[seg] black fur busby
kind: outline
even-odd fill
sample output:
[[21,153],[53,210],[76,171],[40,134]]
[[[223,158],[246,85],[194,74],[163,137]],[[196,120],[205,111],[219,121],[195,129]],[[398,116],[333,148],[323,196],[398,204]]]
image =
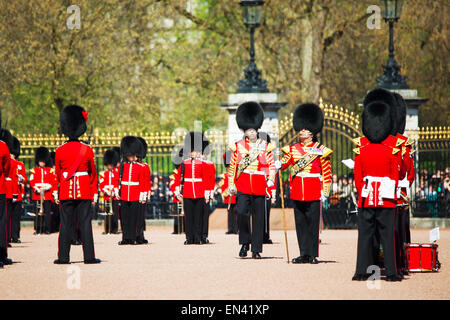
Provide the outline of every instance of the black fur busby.
[[243,103],[239,106],[236,112],[236,119],[238,126],[241,130],[253,129],[258,130],[260,129],[263,123],[264,119],[264,112],[260,104],[256,102],[251,101]]
[[186,136],[184,140],[184,151],[186,155],[190,154],[191,152],[196,151],[202,153],[203,153],[205,143],[204,139],[204,135],[200,132],[189,132]]
[[36,166],[39,166],[39,162],[45,162],[46,166],[48,166],[51,160],[50,158],[50,154],[49,150],[45,147],[41,146],[35,150],[35,162]]
[[79,137],[85,133],[87,129],[86,121],[87,123],[88,113],[81,106],[75,105],[68,105],[61,111],[60,118],[60,127],[63,134],[67,136],[71,139],[75,139]]
[[230,165],[231,159],[233,152],[233,151],[228,149],[223,155],[224,156],[222,156],[225,167],[228,167]]
[[314,136],[318,134],[322,129],[324,121],[324,116],[323,112],[320,107],[315,104],[311,103],[306,103],[300,105],[295,109],[293,117],[293,126],[296,131],[300,131],[304,129],[311,131]]
[[400,94],[396,93],[393,93],[395,98],[396,98],[397,104],[397,110],[396,115],[397,117],[395,121],[396,125],[396,133],[403,134],[405,130],[406,125],[407,107],[405,102],[403,98]]
[[5,129],[1,129],[0,132],[0,140],[4,142],[5,142],[9,149],[9,150],[13,149],[13,137],[9,130]]
[[119,158],[119,163],[122,156],[120,147],[113,147],[112,150],[118,154]]
[[270,143],[271,141],[270,135],[268,133],[264,132],[258,132],[258,137],[264,141],[267,141],[265,142]]
[[115,167],[120,160],[120,155],[115,151],[111,149],[104,151],[103,159],[103,163],[105,166],[108,165],[112,165]]
[[133,136],[127,136],[123,138],[122,137],[121,145],[120,149],[121,149],[122,156],[125,157],[128,155],[134,155],[138,156],[141,153],[142,149],[142,145],[138,138]]
[[148,145],[146,141],[142,137],[138,137],[138,138],[141,143],[141,151],[139,155],[139,158],[144,159],[146,157],[148,149]]
[[364,109],[362,115],[362,130],[364,135],[373,143],[379,143],[386,139],[395,130],[394,123],[396,112],[392,111],[397,107],[396,99],[392,93],[382,88],[376,88],[368,93],[364,100]]
[[20,141],[15,137],[13,137],[12,149],[11,147],[10,152],[10,153],[14,155],[16,160],[19,158],[21,149]]
[[48,165],[49,167],[53,167],[55,164],[55,157],[56,153],[53,151],[51,152],[50,153],[50,160]]

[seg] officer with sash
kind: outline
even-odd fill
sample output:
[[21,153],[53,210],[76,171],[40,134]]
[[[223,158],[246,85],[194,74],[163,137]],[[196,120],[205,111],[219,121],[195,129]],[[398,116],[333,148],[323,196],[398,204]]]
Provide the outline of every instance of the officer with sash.
[[[273,187],[276,173],[272,151],[275,147],[274,145],[258,138],[258,131],[261,127],[264,119],[264,113],[260,105],[256,102],[251,102],[242,103],[238,108],[236,114],[236,120],[239,128],[244,131],[245,138],[233,144],[229,147],[233,152],[228,170],[229,180],[229,194],[237,194],[237,200],[236,209],[238,214],[239,232],[239,244],[242,245],[239,255],[241,257],[246,257],[251,245],[252,259],[261,259],[261,254],[263,247],[265,207],[267,188]],[[252,217],[252,223],[251,230],[248,221],[250,213]]]
[[293,120],[293,127],[299,134],[300,142],[293,145],[283,147],[282,149],[284,156],[281,161],[276,163],[277,168],[284,170],[291,166],[290,183],[290,197],[294,203],[294,213],[297,236],[300,252],[300,256],[292,260],[293,263],[306,263],[317,264],[319,253],[319,229],[321,206],[321,200],[329,196],[331,181],[331,168],[330,157],[333,151],[319,143],[317,139],[317,134],[322,130],[324,118],[322,110],[316,104],[308,103],[297,107],[294,113]]

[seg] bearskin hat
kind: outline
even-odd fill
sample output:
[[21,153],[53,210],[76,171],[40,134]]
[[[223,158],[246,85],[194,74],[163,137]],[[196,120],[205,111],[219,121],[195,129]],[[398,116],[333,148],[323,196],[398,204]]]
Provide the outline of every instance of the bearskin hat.
[[13,137],[9,130],[5,129],[1,129],[0,132],[0,140],[4,142],[5,142],[9,149],[10,151],[13,147]]
[[224,156],[222,156],[225,167],[228,167],[230,165],[231,159],[233,152],[233,151],[228,149],[223,155]]
[[307,103],[299,105],[295,110],[293,117],[293,126],[296,131],[300,131],[304,129],[311,131],[314,136],[318,134],[323,128],[324,116],[323,112],[320,107],[315,104],[311,103]]
[[120,160],[120,158],[119,154],[115,151],[111,149],[104,151],[103,159],[103,163],[105,166],[108,165],[112,165],[115,167]]
[[50,153],[50,158],[48,166],[51,167],[53,167],[55,164],[55,156],[57,154],[53,151],[51,152]]
[[127,136],[123,138],[122,137],[121,145],[120,149],[121,149],[122,156],[124,157],[128,155],[136,155],[136,156],[140,155],[140,154],[142,150],[142,144],[137,137],[131,136]]
[[71,139],[74,139],[79,137],[85,133],[87,129],[86,123],[88,118],[88,114],[85,109],[80,106],[76,105],[68,105],[61,111],[60,118],[60,127],[63,134],[67,136]]
[[21,149],[20,141],[15,137],[13,137],[12,149],[11,147],[10,152],[10,153],[14,155],[16,160],[19,158]]
[[119,158],[119,163],[120,161],[120,159],[122,156],[120,147],[113,147],[112,150],[118,154]]
[[362,130],[364,135],[373,143],[379,143],[386,139],[395,130],[394,125],[394,118],[396,114],[392,109],[396,109],[397,104],[394,95],[385,89],[377,88],[368,93],[364,100],[364,109],[362,115]]
[[396,98],[397,104],[397,111],[396,113],[397,119],[395,120],[396,124],[396,133],[403,134],[405,130],[406,125],[407,107],[405,102],[403,98],[400,94],[396,93],[393,93],[395,98]]
[[36,166],[39,166],[39,162],[45,162],[46,166],[48,166],[51,159],[50,158],[50,153],[48,148],[41,146],[35,150],[35,162]]
[[189,154],[193,151],[195,151],[203,153],[205,146],[204,135],[200,132],[189,132],[186,136],[184,140],[184,153]]
[[138,137],[138,139],[141,143],[141,151],[139,155],[138,154],[139,158],[144,159],[146,157],[148,149],[148,145],[146,141],[142,137]]
[[251,101],[243,103],[239,106],[236,112],[236,119],[238,127],[242,130],[253,129],[257,130],[261,128],[264,120],[264,112],[260,104],[256,102]]

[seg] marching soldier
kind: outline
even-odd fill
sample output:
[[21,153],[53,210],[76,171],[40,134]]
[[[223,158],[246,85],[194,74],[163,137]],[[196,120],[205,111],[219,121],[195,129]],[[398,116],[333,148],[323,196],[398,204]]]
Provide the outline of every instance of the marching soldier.
[[317,264],[319,253],[319,230],[321,206],[321,199],[329,196],[331,181],[331,170],[330,157],[333,151],[319,143],[317,139],[317,135],[322,130],[323,126],[324,116],[322,110],[316,104],[308,103],[297,107],[294,113],[293,120],[293,127],[299,134],[300,142],[290,146],[283,147],[284,156],[281,162],[277,162],[277,166],[284,170],[291,166],[290,183],[290,197],[294,203],[294,213],[297,236],[300,252],[300,256],[292,260],[293,263],[306,263]]
[[77,139],[84,134],[87,128],[88,114],[81,106],[75,105],[68,105],[61,111],[60,118],[60,128],[63,134],[70,139],[61,146],[57,148],[55,155],[55,171],[57,180],[59,183],[59,191],[54,192],[55,199],[60,205],[60,218],[61,222],[59,235],[58,248],[58,258],[53,262],[56,264],[70,264],[70,258],[69,254],[75,228],[74,224],[78,221],[78,227],[82,244],[85,264],[92,264],[101,263],[100,259],[95,258],[93,234],[91,222],[92,218],[91,205],[97,201],[98,197],[98,182],[93,150],[91,146]]
[[209,218],[211,211],[210,204],[214,197],[215,181],[215,168],[214,164],[206,159],[209,153],[210,149],[208,147],[210,142],[203,135],[202,159],[207,169],[207,178],[203,181],[205,189],[205,198],[209,201],[204,203],[204,207],[202,219],[202,235],[201,239],[202,243],[208,244],[209,242],[208,238],[209,230]]
[[120,171],[120,194],[121,204],[122,226],[122,239],[119,243],[119,245],[124,245],[135,244],[138,236],[137,232],[138,220],[142,204],[146,203],[146,194],[147,190],[146,185],[144,167],[138,160],[138,156],[141,152],[142,145],[138,138],[131,136],[125,136],[121,142],[121,151],[124,158]]
[[[239,244],[242,245],[239,255],[241,257],[246,257],[251,245],[252,258],[260,260],[263,247],[265,202],[265,196],[267,192],[267,188],[273,186],[276,172],[272,152],[275,146],[257,137],[257,132],[262,125],[264,118],[264,113],[260,105],[256,102],[246,102],[239,106],[236,113],[236,118],[239,129],[244,130],[245,138],[230,146],[230,148],[233,152],[228,170],[229,178],[229,193],[237,195],[237,202],[236,206],[238,215],[239,231]],[[252,216],[252,224],[251,231],[248,221],[250,213]]]
[[401,277],[397,275],[395,248],[395,221],[397,197],[396,192],[400,175],[402,177],[401,161],[401,149],[395,146],[397,139],[390,135],[393,129],[395,122],[392,109],[396,107],[395,97],[387,90],[377,88],[368,93],[364,100],[364,110],[362,116],[362,128],[365,138],[360,140],[359,146],[354,149],[355,155],[355,165],[354,169],[355,183],[359,195],[358,204],[360,211],[358,219],[358,244],[356,272],[352,279],[358,281],[367,280],[370,275],[368,267],[374,264],[373,244],[375,232],[379,233],[384,253],[384,261],[387,281],[401,281]]
[[27,177],[25,168],[24,163],[18,161],[20,154],[20,142],[15,136],[13,139],[13,146],[11,152],[11,163],[16,163],[11,166],[16,169],[12,170],[12,181],[11,185],[12,189],[12,199],[11,222],[11,243],[21,243],[20,238],[20,220],[23,213],[23,209],[22,202],[24,194],[24,186],[27,181]]
[[[43,202],[43,211],[44,215],[43,220],[38,218],[36,219],[35,234],[39,234],[43,232],[50,235],[52,219],[51,214],[51,209],[53,197],[52,195],[55,185],[55,178],[54,171],[48,166],[50,163],[50,151],[45,147],[40,147],[35,150],[35,161],[36,167],[30,170],[30,184],[33,191],[32,200],[36,202],[36,207],[39,207]],[[41,198],[42,192],[44,197],[42,203]]]
[[176,196],[180,189],[180,174],[179,172],[181,164],[183,160],[183,149],[181,146],[178,151],[178,157],[175,159],[173,159],[173,163],[174,167],[173,173],[169,177],[170,180],[169,185],[170,190],[172,193],[172,202],[177,203],[177,213],[174,219],[174,229],[173,234],[177,234],[181,233],[184,228],[184,216],[180,216],[182,212],[180,211],[182,204]]
[[[228,229],[226,234],[238,234],[238,219],[236,211],[236,195],[232,194],[229,194],[228,190],[229,186],[229,176],[227,171],[222,175],[222,179],[220,183],[221,190],[224,203],[228,206]],[[227,150],[223,155],[223,159],[226,170],[229,166],[232,154],[231,150]]]
[[[7,229],[7,213],[6,192],[5,179],[10,177],[10,165],[11,159],[9,146],[11,146],[12,142],[11,135],[7,129],[1,129],[0,140],[0,268],[3,268],[4,265],[9,265],[13,263],[11,259],[8,258],[8,254],[7,250],[8,246]],[[1,109],[0,111],[0,124],[1,122]]]
[[[52,199],[52,203],[51,207],[52,217],[51,233],[55,232],[59,232],[60,220],[59,210],[59,206],[56,202],[53,196]],[[51,152],[50,153],[50,163],[48,166],[52,168],[52,172],[55,173],[55,152],[53,151]],[[57,190],[58,188],[56,176],[55,174],[54,180],[55,186],[54,184],[53,190]]]
[[178,200],[183,201],[183,205],[185,216],[186,238],[185,245],[196,244],[205,244],[202,238],[202,220],[204,209],[204,203],[209,201],[209,194],[205,184],[208,178],[209,172],[209,166],[202,160],[203,142],[204,135],[199,132],[191,132],[186,135],[184,142],[184,152],[190,157],[182,162],[179,170],[180,180],[180,188],[176,193]]
[[109,231],[113,234],[118,234],[118,214],[119,192],[119,174],[116,169],[117,165],[120,161],[120,155],[113,150],[106,150],[103,157],[103,164],[105,167],[107,169],[100,174],[100,178],[99,189],[103,193],[103,197],[105,204],[111,202],[113,214],[110,220],[106,218],[106,223],[105,230]]
[[146,228],[145,214],[147,209],[147,203],[150,198],[151,192],[151,173],[150,166],[142,160],[146,157],[148,146],[144,138],[138,137],[138,138],[141,143],[141,149],[140,153],[138,157],[138,161],[140,162],[143,167],[144,177],[144,191],[145,203],[141,203],[140,206],[138,221],[137,238],[136,240],[137,244],[147,244],[148,240],[144,236],[144,232]]
[[414,167],[414,162],[412,156],[412,146],[413,142],[410,139],[403,135],[405,130],[407,108],[404,99],[397,93],[393,93],[397,103],[396,122],[396,137],[397,139],[396,146],[401,148],[402,168],[406,175],[398,177],[400,180],[398,185],[397,194],[397,209],[396,230],[396,252],[398,272],[399,275],[407,275],[408,273],[406,263],[406,258],[404,248],[404,243],[410,243],[409,210],[410,187],[414,181],[414,176],[415,172]]
[[[122,156],[120,147],[113,147],[112,150],[116,152],[119,156],[119,161],[116,166],[115,171],[119,177],[120,179],[120,172],[121,162]],[[120,230],[122,230],[122,226],[121,211],[121,204],[119,200],[118,203],[118,208],[117,215],[118,221],[120,224]],[[120,189],[120,183],[119,185],[119,191]],[[120,195],[120,190],[119,193]]]

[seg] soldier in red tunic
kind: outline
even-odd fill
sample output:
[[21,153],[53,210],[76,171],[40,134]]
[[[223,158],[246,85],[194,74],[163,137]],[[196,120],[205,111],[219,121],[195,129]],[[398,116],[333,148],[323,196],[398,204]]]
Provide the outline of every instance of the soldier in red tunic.
[[30,170],[30,185],[33,191],[32,200],[34,201],[37,208],[40,206],[42,190],[44,195],[43,208],[44,218],[43,224],[41,227],[42,219],[36,219],[35,234],[39,234],[43,232],[46,234],[50,234],[51,230],[52,217],[51,216],[51,209],[53,197],[53,193],[55,186],[55,177],[54,170],[48,166],[50,162],[50,151],[45,147],[40,147],[35,150],[35,161],[36,167]]
[[205,184],[208,178],[209,172],[209,166],[202,160],[203,142],[204,135],[199,132],[191,132],[186,135],[184,142],[184,155],[190,157],[181,163],[180,170],[180,189],[176,193],[178,200],[183,201],[183,206],[186,219],[186,238],[185,245],[196,244],[205,244],[202,240],[202,220],[205,202],[209,202],[209,194]]
[[[5,179],[10,177],[11,172],[10,167],[11,163],[10,148],[8,148],[12,146],[12,137],[8,130],[4,129],[0,129],[1,130],[0,137],[0,268],[3,268],[3,265],[8,265],[12,264],[12,260],[8,258],[8,254],[7,249],[8,245],[7,226],[7,217],[6,192]],[[1,112],[0,114],[0,124],[1,122]]]
[[396,104],[394,96],[386,90],[378,88],[369,92],[364,101],[364,110],[362,116],[362,129],[365,137],[369,142],[365,142],[355,149],[355,165],[354,169],[355,183],[359,195],[358,204],[360,210],[358,221],[358,249],[356,271],[352,280],[367,280],[371,273],[370,268],[374,263],[374,235],[378,231],[383,249],[387,281],[401,281],[401,277],[397,275],[395,248],[395,220],[397,197],[396,190],[401,172],[401,149],[395,146],[394,137],[389,135],[393,129],[395,118],[392,117],[392,109]]
[[[228,209],[227,208],[228,214],[228,229],[226,234],[238,234],[238,222],[236,210],[236,195],[232,194],[229,194],[228,190],[229,186],[229,176],[227,171],[222,176],[220,184],[223,200],[226,205],[227,205]],[[230,162],[232,154],[231,150],[227,150],[223,155],[223,159],[224,163],[226,169],[228,169]]]
[[174,229],[173,234],[177,234],[181,233],[184,229],[184,217],[182,214],[182,204],[180,200],[176,196],[180,189],[180,167],[183,160],[183,147],[179,147],[174,149],[175,153],[171,155],[174,168],[173,173],[169,177],[170,182],[169,183],[169,187],[172,194],[172,202],[176,204],[176,214],[174,217]]
[[20,220],[23,213],[23,207],[22,202],[24,194],[24,186],[27,181],[27,177],[25,168],[24,163],[18,161],[20,154],[20,142],[15,136],[13,139],[13,145],[11,151],[11,161],[16,163],[12,166],[16,168],[16,169],[12,171],[12,184],[11,182],[12,190],[12,201],[11,224],[11,243],[21,243],[20,238]]
[[81,142],[78,138],[85,133],[87,127],[88,113],[81,107],[77,105],[69,105],[62,110],[60,116],[60,128],[63,134],[67,136],[69,140],[56,149],[55,158],[55,169],[57,181],[59,182],[59,191],[55,193],[55,197],[60,203],[60,217],[61,221],[58,245],[58,258],[53,262],[56,264],[70,264],[70,249],[76,222],[77,221],[82,244],[85,264],[89,264],[100,263],[100,259],[95,258],[93,234],[91,221],[92,217],[91,204],[97,201],[98,197],[98,181],[93,149],[88,144]]
[[300,252],[300,256],[292,260],[293,263],[306,263],[317,264],[319,253],[319,230],[321,203],[321,199],[329,196],[331,180],[331,169],[330,158],[332,150],[320,144],[317,140],[317,134],[322,130],[324,118],[322,110],[315,104],[307,103],[297,107],[294,113],[293,120],[293,127],[299,134],[300,142],[290,146],[283,147],[284,156],[281,163],[277,162],[277,166],[284,170],[291,166],[290,185],[290,197],[294,203],[294,214],[296,226],[297,236]]
[[[263,247],[265,200],[267,189],[273,186],[276,173],[272,151],[276,146],[257,137],[257,132],[262,125],[264,118],[264,113],[260,105],[256,102],[246,102],[239,106],[236,113],[236,119],[239,128],[244,131],[245,138],[233,144],[229,147],[233,152],[228,170],[230,186],[228,191],[232,194],[237,194],[237,202],[236,206],[238,215],[239,233],[239,242],[242,246],[238,256],[242,257],[246,257],[251,244],[252,258],[257,259],[261,259],[261,254]],[[250,213],[252,216],[252,224],[251,231],[248,221]]]
[[[118,234],[118,216],[119,194],[119,173],[116,169],[117,165],[120,161],[120,155],[116,151],[112,150],[106,150],[103,157],[103,165],[105,166],[106,170],[101,173],[100,176],[99,188],[105,202],[105,206],[109,207],[112,202],[112,208],[113,214],[110,219],[106,219],[106,223],[105,230],[109,231],[113,234]],[[111,221],[111,226],[108,225]]]
[[141,207],[146,201],[147,184],[145,181],[145,174],[144,167],[138,160],[138,156],[141,152],[142,145],[138,138],[133,136],[125,136],[121,142],[121,150],[123,157],[123,162],[120,169],[120,194],[121,204],[122,226],[122,239],[119,243],[119,245],[137,244],[136,240],[138,236],[137,231],[138,225],[139,211]]
[[142,164],[143,168],[144,176],[144,192],[145,202],[141,203],[139,213],[138,221],[137,238],[136,240],[137,244],[147,244],[148,240],[144,236],[144,232],[146,228],[145,214],[147,210],[147,204],[150,198],[151,192],[151,173],[150,166],[144,162],[145,157],[146,158],[148,146],[144,138],[138,137],[138,138],[141,143],[141,150],[138,156],[138,161]]

